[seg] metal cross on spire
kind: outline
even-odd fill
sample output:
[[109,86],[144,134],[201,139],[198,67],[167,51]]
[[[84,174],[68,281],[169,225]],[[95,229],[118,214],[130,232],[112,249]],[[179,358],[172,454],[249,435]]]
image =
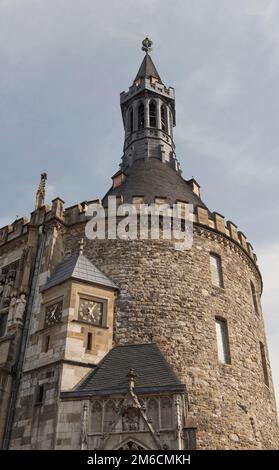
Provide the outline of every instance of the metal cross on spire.
[[152,51],[152,45],[153,43],[151,39],[147,37],[142,41],[142,50],[146,52],[146,54],[147,54]]

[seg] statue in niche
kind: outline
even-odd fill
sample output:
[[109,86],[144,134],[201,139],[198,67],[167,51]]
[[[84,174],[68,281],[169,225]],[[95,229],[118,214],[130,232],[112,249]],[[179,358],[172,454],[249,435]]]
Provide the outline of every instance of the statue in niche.
[[12,293],[14,285],[15,277],[13,273],[9,273],[8,277],[7,282],[4,289],[4,306],[8,306],[10,302],[11,296],[12,298]]
[[138,431],[139,429],[139,423],[140,419],[139,412],[136,408],[132,407],[129,407],[124,413],[122,417],[122,423],[124,432],[125,431]]
[[20,323],[23,321],[24,311],[25,313],[26,301],[26,297],[24,293],[22,293],[15,303],[14,320],[15,322]]
[[17,301],[16,297],[12,297],[11,301],[10,301],[8,317],[8,327],[12,325],[14,323],[15,313],[16,301]]

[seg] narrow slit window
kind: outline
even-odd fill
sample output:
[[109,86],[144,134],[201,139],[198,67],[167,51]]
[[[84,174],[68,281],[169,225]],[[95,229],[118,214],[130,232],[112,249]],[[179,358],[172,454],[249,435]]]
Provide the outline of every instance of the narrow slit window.
[[261,341],[260,344],[261,359],[263,372],[264,381],[267,386],[269,386],[269,381],[268,374],[267,363],[265,349],[264,345]]
[[92,333],[88,333],[87,336],[87,350],[92,350],[93,338]]
[[48,334],[46,337],[45,335],[44,342],[44,352],[48,352],[49,351],[50,341],[50,337]]
[[231,362],[230,358],[229,341],[227,323],[227,321],[223,319],[219,318],[215,318],[216,332],[217,344],[218,358],[221,363],[228,364]]
[[211,276],[212,284],[215,286],[223,288],[224,287],[223,276],[222,263],[221,258],[218,254],[211,253],[210,256],[210,260]]
[[44,385],[40,385],[37,387],[36,398],[36,403],[37,405],[41,405],[43,403],[44,397]]
[[250,282],[252,298],[254,311],[257,314],[255,315],[259,315],[259,311],[258,304],[257,295],[254,283],[252,281]]
[[144,104],[142,103],[140,103],[138,109],[138,129],[143,129],[145,127],[144,112]]
[[132,134],[133,130],[133,108],[131,108],[129,112],[129,132],[131,132]]
[[150,127],[155,127],[157,126],[156,111],[156,103],[153,101],[152,100],[149,104],[149,121]]

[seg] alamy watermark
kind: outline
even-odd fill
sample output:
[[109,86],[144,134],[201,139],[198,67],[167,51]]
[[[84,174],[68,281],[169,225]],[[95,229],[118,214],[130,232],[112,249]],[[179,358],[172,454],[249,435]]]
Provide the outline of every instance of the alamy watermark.
[[175,249],[182,251],[191,249],[193,242],[193,205],[186,203],[178,203],[171,206],[165,203],[161,204],[118,204],[118,200],[114,195],[108,198],[107,208],[100,202],[93,203],[88,206],[86,215],[90,218],[85,227],[85,234],[87,238],[91,240],[98,239],[118,239],[127,241],[140,239],[141,240],[173,240]]

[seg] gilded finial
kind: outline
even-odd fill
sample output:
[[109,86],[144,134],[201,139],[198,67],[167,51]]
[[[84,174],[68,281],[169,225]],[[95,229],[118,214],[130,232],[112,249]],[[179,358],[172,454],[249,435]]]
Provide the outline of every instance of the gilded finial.
[[79,242],[79,254],[82,255],[83,255],[84,247],[84,240],[82,237],[81,240]]
[[147,37],[142,41],[142,50],[146,52],[146,54],[147,54],[152,51],[152,45],[153,43],[151,39]]

